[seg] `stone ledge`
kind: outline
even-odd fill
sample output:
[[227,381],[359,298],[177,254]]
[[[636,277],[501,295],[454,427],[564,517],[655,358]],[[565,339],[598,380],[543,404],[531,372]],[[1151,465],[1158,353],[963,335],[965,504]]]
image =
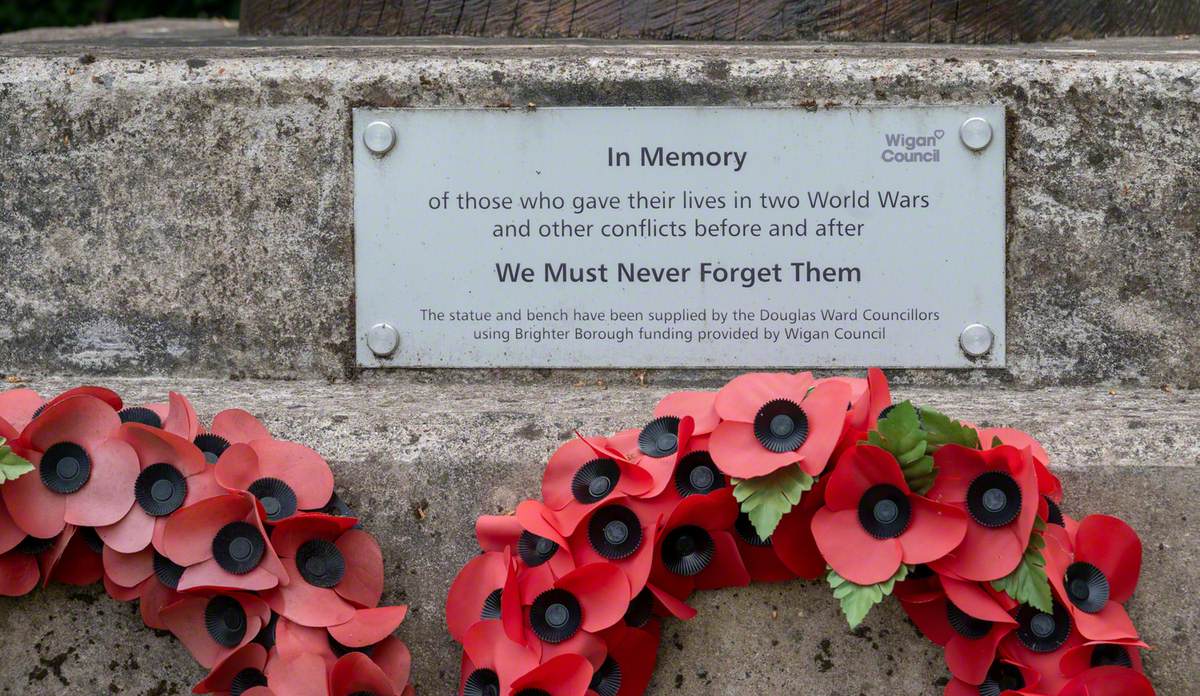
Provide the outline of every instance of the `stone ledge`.
[[[356,39],[281,39],[262,42],[231,36],[232,29],[184,23],[185,29],[118,28],[125,36],[75,34],[7,37],[0,44],[0,208],[0,244],[6,251],[6,292],[0,295],[0,314],[16,318],[0,332],[0,372],[79,372],[312,378],[353,375],[353,240],[350,114],[353,106],[750,105],[816,109],[836,106],[1001,103],[1009,112],[1008,368],[985,372],[909,373],[902,378],[930,382],[964,380],[1029,385],[1117,383],[1200,385],[1200,336],[1193,328],[1200,306],[1193,282],[1200,269],[1200,151],[1200,44],[1197,39],[1125,40],[982,48],[825,44],[755,45]],[[667,379],[689,379],[696,372],[664,372]]]
[[[222,407],[240,406],[260,415],[276,435],[310,444],[332,461],[339,491],[381,541],[389,574],[385,600],[411,604],[411,617],[398,633],[413,649],[418,694],[449,694],[456,684],[458,652],[444,630],[442,604],[451,578],[474,553],[473,522],[478,515],[505,512],[536,491],[545,459],[572,430],[610,431],[642,424],[665,389],[527,384],[499,380],[491,384],[431,384],[394,376],[371,376],[357,383],[291,382],[235,382],[197,379],[121,378],[102,380],[131,401],[162,399],[168,387],[186,392],[205,420]],[[1023,428],[1041,438],[1067,488],[1066,511],[1076,516],[1102,512],[1126,518],[1142,535],[1146,553],[1142,583],[1130,610],[1145,639],[1155,647],[1146,662],[1161,694],[1185,693],[1200,677],[1194,657],[1200,632],[1200,600],[1185,590],[1194,583],[1200,523],[1193,502],[1200,493],[1200,401],[1195,393],[1142,389],[1051,388],[1035,390],[896,387],[897,396],[926,403],[961,418]],[[918,638],[894,601],[876,610],[858,632],[848,631],[825,587],[798,581],[697,595],[698,619],[667,624],[652,696],[665,696],[680,688],[704,694],[782,693],[837,694],[937,694],[945,674],[938,651]],[[132,611],[93,590],[54,588],[31,597],[0,601],[0,633],[23,636],[0,666],[0,692],[39,694],[101,692],[183,694],[202,676],[173,641],[149,634]],[[78,382],[60,378],[35,378],[27,385],[49,394]],[[756,627],[752,633],[728,630],[734,615]]]

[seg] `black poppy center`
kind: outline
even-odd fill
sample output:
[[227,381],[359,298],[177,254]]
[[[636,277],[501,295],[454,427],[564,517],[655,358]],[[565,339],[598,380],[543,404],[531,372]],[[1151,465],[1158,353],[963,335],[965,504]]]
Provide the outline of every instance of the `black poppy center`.
[[231,696],[240,696],[246,691],[259,686],[267,686],[268,682],[265,674],[257,668],[245,668],[237,673],[234,677],[231,683],[230,690]]
[[501,617],[502,588],[497,588],[486,596],[482,605],[480,614],[481,620],[495,620]]
[[947,602],[946,606],[947,620],[956,633],[970,640],[977,640],[987,635],[992,626],[991,622],[968,615],[951,602]]
[[1066,609],[1059,602],[1054,602],[1052,613],[1046,613],[1024,604],[1017,614],[1018,623],[1017,636],[1019,641],[1032,651],[1042,653],[1052,652],[1065,644],[1071,629],[1071,621]]
[[610,494],[615,488],[620,478],[620,469],[614,460],[606,458],[598,458],[590,461],[583,465],[575,474],[572,481],[572,494],[579,503],[589,504],[598,502]]
[[754,424],[755,436],[762,446],[772,452],[781,453],[796,450],[806,441],[809,431],[808,417],[798,404],[786,399],[778,399],[767,403],[760,408],[755,417]]
[[217,643],[226,648],[235,648],[241,643],[245,636],[247,628],[247,616],[241,604],[231,597],[219,594],[208,601],[204,613],[205,627],[210,637]]
[[212,545],[213,555],[221,568],[234,575],[244,575],[257,567],[265,551],[265,542],[261,534],[255,526],[242,520],[228,524],[221,528],[215,536]]
[[498,675],[491,669],[475,669],[467,678],[464,685],[462,696],[500,696],[500,688]]
[[557,544],[551,540],[524,530],[519,537],[517,546],[519,556],[528,567],[537,567],[550,560],[557,552],[559,548]]
[[596,670],[588,687],[600,696],[617,696],[620,690],[622,679],[622,672],[620,666],[611,656],[607,656],[600,668]]
[[139,505],[148,515],[156,517],[167,516],[179,509],[184,503],[188,490],[186,478],[176,467],[166,463],[157,463],[145,468],[139,473],[134,486],[135,499]]
[[770,537],[764,539],[760,537],[751,520],[748,514],[744,512],[740,512],[735,524],[735,530],[744,542],[752,546],[763,547],[770,547],[772,544]]
[[276,521],[292,516],[297,510],[297,497],[292,488],[285,482],[276,478],[267,477],[256,480],[246,489],[260,501],[269,521]]
[[154,552],[153,561],[153,568],[155,576],[161,584],[171,589],[176,589],[185,570],[184,567],[175,563],[161,554]]
[[201,433],[195,437],[193,442],[202,453],[206,461],[210,464],[215,464],[225,450],[230,447],[230,443],[223,437],[210,433]]
[[145,407],[136,406],[123,409],[118,413],[121,423],[136,423],[156,428],[162,428],[163,424],[159,415],[151,409]]
[[612,505],[599,510],[593,514],[588,524],[588,537],[590,545],[600,555],[609,560],[618,560],[629,557],[640,547],[642,539],[642,529],[636,514],[626,506]]
[[858,510],[860,525],[872,536],[878,539],[894,538],[900,536],[907,528],[911,520],[911,504],[902,490],[892,484],[877,484],[866,491],[860,500]]
[[88,454],[81,446],[71,442],[61,442],[53,445],[44,452],[39,467],[39,471],[42,482],[51,491],[61,494],[69,494],[77,492],[89,481],[91,469],[91,463]]
[[724,487],[725,483],[710,455],[707,451],[696,451],[688,454],[681,459],[675,473],[675,488],[682,498],[692,495],[702,495]]
[[578,630],[582,621],[582,610],[580,604],[573,594],[561,589],[551,589],[540,594],[533,602],[530,615],[531,626],[538,637],[547,642],[560,643],[572,637]]
[[680,418],[669,416],[662,416],[651,421],[640,431],[638,439],[638,447],[641,452],[652,458],[659,458],[669,456],[677,451],[678,443],[678,430],[680,422]]
[[302,544],[297,551],[296,558],[297,566],[303,579],[311,585],[323,588],[333,588],[343,579],[346,568],[345,560],[340,550],[336,545],[328,541],[320,539],[313,539]]
[[675,574],[685,576],[694,576],[704,571],[712,561],[715,553],[715,545],[710,534],[703,528],[692,525],[686,525],[670,531],[664,538],[660,555],[667,570]]
[[967,507],[971,516],[978,524],[988,527],[1001,527],[1013,522],[1020,514],[1022,503],[1022,496],[1017,482],[1007,473],[991,470],[980,475],[970,485],[967,492]]
[[625,623],[629,626],[636,628],[644,627],[652,617],[653,607],[653,595],[648,588],[643,588],[631,601],[623,618]]
[[1025,681],[1019,669],[1010,664],[996,661],[989,670],[985,680],[978,688],[980,696],[999,696],[1006,691],[1021,689],[1025,687]]
[[1083,562],[1076,562],[1067,568],[1064,579],[1068,598],[1077,608],[1088,613],[1097,613],[1107,604],[1110,593],[1110,585],[1104,573],[1094,565]]
[[1092,652],[1090,663],[1091,667],[1116,666],[1132,668],[1132,659],[1126,647],[1115,644],[1103,644],[1095,647]]

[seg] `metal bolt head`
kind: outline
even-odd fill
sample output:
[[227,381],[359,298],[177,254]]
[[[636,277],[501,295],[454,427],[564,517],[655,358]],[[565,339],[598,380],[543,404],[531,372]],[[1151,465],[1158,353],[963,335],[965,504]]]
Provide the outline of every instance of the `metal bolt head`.
[[399,346],[400,338],[398,331],[388,323],[378,323],[369,328],[367,335],[367,346],[376,357],[387,357],[393,354]]
[[959,339],[960,348],[965,355],[972,358],[979,358],[991,351],[994,341],[994,334],[990,328],[982,324],[975,323],[967,326],[962,330]]
[[394,146],[396,142],[396,134],[391,125],[383,121],[374,121],[366,126],[363,132],[363,141],[368,150],[379,157],[388,153]]
[[981,117],[972,117],[964,121],[960,128],[960,139],[966,147],[974,151],[981,151],[989,145],[993,137],[993,130],[991,124],[985,119]]

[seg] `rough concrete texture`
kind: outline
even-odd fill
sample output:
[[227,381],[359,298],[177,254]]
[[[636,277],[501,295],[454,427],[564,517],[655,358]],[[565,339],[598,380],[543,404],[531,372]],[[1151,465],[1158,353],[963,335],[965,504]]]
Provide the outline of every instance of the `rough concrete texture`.
[[[449,582],[474,553],[473,522],[478,515],[512,510],[518,501],[537,492],[545,459],[572,431],[607,432],[644,423],[664,388],[534,385],[503,381],[486,388],[367,377],[355,383],[222,381],[119,378],[107,381],[133,402],[162,399],[170,387],[187,393],[205,419],[223,407],[242,406],[259,415],[278,436],[309,443],[331,460],[339,491],[382,542],[389,576],[384,600],[411,604],[412,613],[398,633],[413,648],[417,691],[427,695],[453,692],[459,653],[445,632],[442,606]],[[1019,426],[1042,438],[1067,489],[1066,511],[1078,517],[1103,511],[1126,519],[1141,533],[1146,550],[1142,581],[1129,610],[1153,651],[1147,654],[1147,668],[1163,696],[1188,693],[1200,677],[1200,600],[1194,591],[1200,523],[1194,504],[1200,492],[1200,400],[1195,393],[1144,389],[1047,388],[1033,391],[994,388],[901,388],[897,394],[976,422]],[[652,696],[674,693],[859,695],[940,694],[946,675],[939,651],[919,638],[894,601],[877,608],[858,631],[849,631],[826,587],[795,582],[697,595],[699,618],[667,624]],[[10,637],[0,669],[0,694],[184,694],[202,674],[169,637],[155,636],[142,627],[133,608],[115,603],[94,590],[54,588],[27,598],[0,600],[0,634]],[[50,394],[72,383],[61,379],[35,379],[29,385]]]
[[[206,376],[337,377],[354,374],[351,109],[356,106],[523,108],[527,105],[753,105],[821,109],[839,106],[1000,103],[1009,110],[1008,369],[995,371],[900,375],[901,379],[1027,385],[1116,383],[1200,385],[1197,279],[1200,266],[1200,39],[1119,40],[1008,47],[966,48],[907,45],[555,43],[438,39],[243,39],[226,24],[169,22],[71,32],[37,32],[0,38],[0,258],[6,277],[0,299],[0,373],[55,371]],[[667,372],[659,377],[683,382],[698,374]],[[630,383],[633,371],[604,377]]]

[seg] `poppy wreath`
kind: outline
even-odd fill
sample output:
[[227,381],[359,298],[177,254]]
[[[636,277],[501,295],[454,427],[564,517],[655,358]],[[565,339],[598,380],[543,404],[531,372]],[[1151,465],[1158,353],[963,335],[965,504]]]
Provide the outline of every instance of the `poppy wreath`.
[[1078,521],[1061,512],[1062,488],[1041,445],[1025,433],[1007,428],[978,428],[909,402],[893,403],[884,373],[872,368],[864,379],[776,373],[740,375],[716,392],[677,392],[662,399],[646,426],[605,437],[579,434],[551,455],[543,477],[541,499],[522,501],[511,515],[479,517],[475,531],[482,553],[468,562],[451,585],[446,607],[448,631],[463,647],[460,696],[635,696],[644,692],[653,674],[663,619],[693,617],[687,601],[694,591],[802,578],[826,582],[852,628],[861,623],[874,605],[894,594],[920,632],[943,649],[949,675],[945,696],[1147,696],[1155,692],[1142,670],[1140,649],[1145,648],[1124,609],[1140,574],[1141,544],[1134,530],[1113,516],[1093,515]]
[[145,625],[172,633],[209,674],[193,688],[194,693],[233,696],[411,696],[409,650],[393,634],[405,617],[406,606],[380,606],[385,573],[380,547],[335,494],[331,468],[315,451],[296,443],[275,439],[259,421],[241,409],[222,410],[205,430],[185,397],[171,392],[168,403],[125,406],[114,391],[81,386],[46,401],[30,389],[0,392],[0,595],[21,596],[53,581],[82,586],[101,581],[110,597],[122,601],[137,601]]

